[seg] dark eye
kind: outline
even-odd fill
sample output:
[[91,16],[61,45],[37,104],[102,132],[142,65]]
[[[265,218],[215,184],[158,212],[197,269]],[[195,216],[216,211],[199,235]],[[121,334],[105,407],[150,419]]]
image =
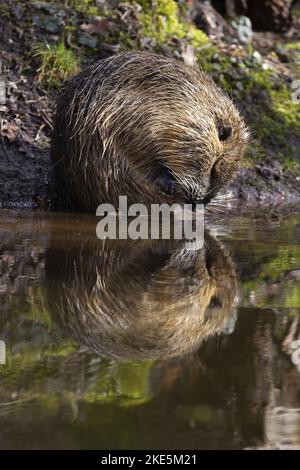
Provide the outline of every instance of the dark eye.
[[225,141],[229,139],[231,137],[232,133],[232,128],[230,127],[226,127],[222,125],[218,124],[217,127],[218,134],[220,142],[221,141]]
[[171,170],[162,163],[163,162],[158,161],[157,166],[153,175],[153,178],[155,182],[165,193],[171,194],[174,192],[175,182],[176,184],[176,179]]

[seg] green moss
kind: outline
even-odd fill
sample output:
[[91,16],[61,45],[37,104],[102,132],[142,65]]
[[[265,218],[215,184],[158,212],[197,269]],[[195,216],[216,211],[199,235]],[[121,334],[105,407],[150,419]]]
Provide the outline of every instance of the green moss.
[[79,69],[79,65],[78,60],[73,50],[66,48],[65,44],[62,42],[57,45],[38,45],[35,49],[35,54],[39,59],[41,63],[38,72],[39,81],[48,87],[59,88],[64,80],[76,73]]
[[248,67],[244,68],[239,81],[242,84],[239,90],[236,89],[234,80],[229,79],[220,84],[227,92],[230,87],[235,93],[241,103],[249,103],[250,114],[248,111],[248,121],[253,132],[254,140],[252,147],[252,157],[257,161],[262,161],[271,153],[281,162],[284,168],[295,174],[300,174],[300,168],[297,156],[298,152],[297,146],[295,142],[299,141],[300,131],[300,106],[292,102],[291,95],[292,91],[287,84],[271,71],[260,68]]
[[300,106],[292,102],[291,95],[291,91],[287,86],[283,85],[278,90],[270,89],[269,94],[272,105],[272,112],[268,116],[268,112],[263,118],[263,122],[265,123],[265,137],[278,147],[278,157],[282,162],[285,168],[297,174],[299,173],[299,165],[297,158],[298,149],[292,144],[293,140],[300,136]]
[[65,0],[65,3],[64,1],[66,7],[70,7],[76,12],[84,14],[93,16],[94,15],[98,15],[101,13],[99,8],[96,4],[95,0]]
[[1,2],[0,13],[2,19],[11,19],[11,14],[10,5],[3,2]]
[[291,98],[292,91],[285,86],[282,86],[278,91],[270,90],[270,96],[273,102],[273,109],[282,116],[289,125],[295,126],[300,128],[300,109],[298,104],[294,103]]
[[[234,80],[232,76],[232,64],[228,56],[221,54],[219,56],[217,47],[211,46],[206,49],[198,53],[197,57],[199,65],[204,69],[204,71],[212,76],[216,82],[227,94],[232,95],[232,92],[235,86]],[[218,56],[216,60],[212,60],[214,56]]]
[[295,41],[297,42],[293,42],[286,44],[285,48],[286,50],[290,50],[300,52],[300,41]]
[[[160,45],[163,45],[175,38],[185,40],[197,48],[209,43],[208,42],[208,38],[205,33],[195,27],[195,26],[180,18],[178,6],[174,0],[159,0],[155,1],[151,0],[144,0],[139,2],[142,8],[138,15],[140,23],[140,35],[143,37],[150,38]],[[131,5],[137,2],[130,1]]]
[[295,175],[299,176],[300,174],[300,165],[298,161],[297,162],[294,158],[287,156],[283,155],[282,154],[281,159],[279,155],[279,157],[283,163],[284,168]]

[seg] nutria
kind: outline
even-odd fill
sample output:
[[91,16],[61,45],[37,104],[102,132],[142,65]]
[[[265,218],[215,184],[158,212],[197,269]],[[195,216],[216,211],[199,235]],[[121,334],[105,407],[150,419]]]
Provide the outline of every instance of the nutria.
[[141,202],[147,205],[154,203],[207,203],[213,198],[221,187],[231,180],[239,166],[248,137],[248,133],[244,122],[231,100],[224,94],[206,74],[195,67],[188,66],[178,60],[146,52],[132,52],[117,55],[94,64],[67,83],[58,102],[52,141],[52,157],[55,163],[58,183],[58,192],[65,207],[94,212],[100,203],[108,202],[117,206],[119,195],[127,195],[129,204]]
[[206,338],[218,334],[227,329],[232,322],[235,314],[235,302],[237,291],[235,271],[231,258],[222,245],[207,233],[204,248],[198,251],[187,251],[182,240],[112,240],[100,241],[85,234],[81,237],[77,237],[69,240],[68,247],[60,244],[60,233],[52,239],[52,245],[47,252],[46,269],[50,311],[63,330],[81,344],[103,357],[127,359],[153,359],[182,356],[195,352]]

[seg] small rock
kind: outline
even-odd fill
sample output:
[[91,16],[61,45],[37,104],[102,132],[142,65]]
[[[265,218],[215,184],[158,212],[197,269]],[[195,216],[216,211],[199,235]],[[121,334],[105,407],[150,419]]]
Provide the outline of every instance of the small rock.
[[238,38],[242,43],[246,44],[250,44],[252,42],[253,34],[251,19],[245,16],[241,16],[232,24],[236,25],[237,32]]
[[239,91],[243,91],[244,87],[242,83],[243,82],[238,81],[237,83],[236,81],[236,87]]
[[16,6],[13,6],[12,12],[15,17],[17,20],[21,20],[23,16],[23,12],[19,5],[14,5]]
[[81,45],[86,46],[91,48],[95,48],[96,47],[98,42],[97,37],[91,35],[91,34],[83,32],[79,34],[78,41]]
[[46,13],[52,14],[56,12],[56,6],[51,3],[43,2],[32,2],[32,7],[36,9],[37,10],[43,11]]
[[292,269],[294,270],[287,271],[284,276],[285,279],[295,281],[300,281],[300,269]]
[[107,1],[108,0],[96,0],[96,4],[99,8],[103,8],[106,7]]
[[55,34],[59,33],[60,29],[60,24],[59,20],[54,17],[48,18],[48,17],[43,20],[43,24],[42,26],[46,31],[50,33]]
[[286,50],[281,46],[277,46],[275,51],[279,59],[282,63],[288,63],[290,60],[290,58]]
[[252,55],[252,58],[255,63],[261,65],[262,63],[262,56],[258,51],[254,51]]
[[212,69],[216,71],[220,71],[222,68],[222,66],[220,64],[216,63],[212,65]]

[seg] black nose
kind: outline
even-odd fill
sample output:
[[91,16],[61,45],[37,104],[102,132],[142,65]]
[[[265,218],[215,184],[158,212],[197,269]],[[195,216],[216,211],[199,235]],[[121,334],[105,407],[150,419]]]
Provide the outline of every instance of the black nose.
[[225,141],[229,139],[231,137],[232,133],[232,127],[226,127],[222,125],[218,125],[217,127],[219,139],[221,141]]
[[195,212],[197,208],[197,206],[202,204],[206,204],[205,199],[206,198],[194,198],[190,197],[185,199],[184,203],[190,205],[192,209],[193,212]]

